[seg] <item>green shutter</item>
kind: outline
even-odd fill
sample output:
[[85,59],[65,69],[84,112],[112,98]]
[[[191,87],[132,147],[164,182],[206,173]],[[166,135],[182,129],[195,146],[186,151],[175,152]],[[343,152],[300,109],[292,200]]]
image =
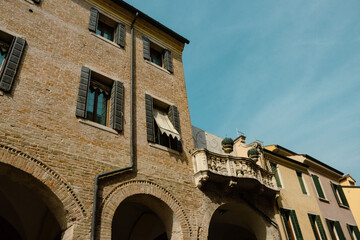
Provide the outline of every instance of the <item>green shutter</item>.
[[341,240],[346,240],[346,239],[342,230],[339,222],[337,221],[335,221],[334,224],[335,228],[340,239]]
[[322,240],[327,240],[327,239],[324,228],[322,224],[322,223],[321,219],[319,215],[316,215],[316,216],[315,220],[319,229]]
[[120,46],[124,48],[125,46],[125,38],[126,34],[125,29],[125,25],[121,23],[118,23],[117,27],[115,28],[114,35],[114,42],[118,44]]
[[332,221],[328,220],[327,218],[326,221],[330,235],[331,235],[332,240],[336,240],[336,238],[334,234],[332,223]]
[[294,228],[297,240],[303,240],[302,234],[301,231],[296,215],[295,210],[291,210],[290,213],[291,220],[294,226]]
[[316,224],[314,218],[315,217],[316,219],[316,216],[308,213],[308,216],[313,230],[316,240],[322,240],[320,239],[319,239],[315,224]]
[[337,190],[341,199],[342,205],[349,207],[346,197],[344,193],[341,185],[337,185]]
[[169,72],[173,73],[173,66],[172,62],[171,51],[169,50],[164,50],[163,54],[163,58],[164,68],[168,70]]
[[289,216],[288,215],[284,209],[280,208],[280,213],[283,219],[287,234],[289,239],[291,240],[295,240],[296,239],[292,239],[292,236],[290,226],[288,224],[288,220]]
[[319,177],[315,175],[312,175],[313,181],[317,191],[319,197],[325,199],[325,195],[324,194],[321,186],[319,181]]
[[302,174],[303,173],[297,172],[296,172],[300,185],[301,189],[303,194],[307,194],[307,192],[303,181]]
[[153,100],[151,96],[147,94],[145,96],[146,120],[146,124],[147,134],[147,138],[148,142],[155,142],[154,127],[153,107]]
[[95,8],[92,7],[90,10],[90,17],[89,22],[88,29],[93,32],[96,32],[97,28],[99,15],[99,11]]
[[272,173],[274,173],[276,181],[278,187],[280,188],[282,187],[280,179],[278,172],[277,165],[273,163],[270,163],[270,168],[271,166]]
[[0,77],[0,89],[6,92],[10,92],[19,66],[20,64],[21,58],[25,48],[26,42],[25,40],[19,37],[14,37],[5,58],[5,62],[4,62]]
[[349,232],[349,234],[351,238],[351,240],[354,240],[352,232],[353,232],[352,226],[348,224],[347,223],[347,228]]
[[359,240],[360,238],[360,234],[359,230],[357,226],[353,226],[353,230],[357,239]]
[[334,184],[330,182],[330,184],[336,199],[338,204],[341,204],[340,199],[339,200],[336,190],[337,192],[337,185]]
[[87,114],[86,110],[87,106],[87,97],[89,89],[90,82],[91,76],[91,70],[88,68],[83,66],[81,70],[80,80],[78,93],[76,109],[76,116],[79,117],[86,118],[86,114]]
[[143,55],[144,59],[151,61],[150,60],[150,42],[148,38],[144,36],[143,37]]
[[123,129],[123,94],[123,86],[122,82],[114,81],[111,92],[110,109],[110,126],[114,129],[118,131],[122,131]]

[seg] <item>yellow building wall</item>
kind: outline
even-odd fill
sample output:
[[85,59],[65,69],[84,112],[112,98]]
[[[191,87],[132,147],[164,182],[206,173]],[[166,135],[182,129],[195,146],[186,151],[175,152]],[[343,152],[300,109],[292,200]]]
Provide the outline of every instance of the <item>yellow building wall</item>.
[[[272,161],[278,164],[278,169],[280,177],[282,184],[282,188],[280,191],[280,195],[277,201],[277,205],[275,210],[276,214],[275,216],[276,220],[279,225],[280,231],[283,239],[287,239],[286,235],[287,236],[284,224],[281,217],[279,213],[279,208],[283,208],[291,210],[295,210],[301,231],[304,239],[314,239],[314,235],[311,224],[309,220],[308,213],[319,215],[321,216],[319,208],[315,197],[316,195],[313,190],[311,186],[311,178],[308,174],[304,169],[299,169],[294,165],[287,164],[277,161]],[[296,171],[302,172],[303,179],[305,184],[308,195],[302,193],[301,187],[297,176]],[[324,229],[326,229],[326,225],[325,220],[321,218]],[[327,231],[325,230],[327,235],[328,235]]]
[[350,184],[350,182],[351,180],[353,184],[355,182],[353,179],[348,177],[349,178],[347,178],[340,182],[341,184],[346,197],[349,204],[349,206],[353,215],[353,216],[355,219],[357,226],[360,226],[360,186],[354,186]]

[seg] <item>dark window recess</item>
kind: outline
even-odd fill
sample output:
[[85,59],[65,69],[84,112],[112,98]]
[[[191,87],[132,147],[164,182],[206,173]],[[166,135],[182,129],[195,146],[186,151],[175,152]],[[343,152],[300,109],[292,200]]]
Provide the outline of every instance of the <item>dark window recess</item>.
[[173,73],[173,67],[172,60],[171,51],[167,49],[165,49],[154,43],[150,41],[147,37],[143,36],[143,53],[144,59],[145,59],[159,66],[164,68],[170,72]]
[[349,206],[346,198],[342,188],[341,185],[333,184],[335,183],[330,183],[336,199],[339,205],[348,207]]
[[356,226],[351,225],[347,224],[347,227],[352,240],[360,240],[360,233],[358,227]]
[[0,89],[6,92],[10,92],[17,73],[26,44],[25,40],[19,37],[14,37],[6,33],[0,31]]
[[312,175],[312,177],[315,187],[317,191],[319,199],[320,198],[325,199],[325,196],[322,188],[320,182],[319,177],[316,175]]
[[147,137],[148,141],[176,150],[180,152],[182,151],[180,132],[179,115],[176,106],[170,106],[157,100],[146,94],[145,97],[146,115]]
[[111,41],[113,41],[117,44],[122,47],[125,47],[125,35],[126,37],[125,25],[122,23],[118,23],[106,16],[100,13],[99,12],[96,8],[91,8],[90,11],[89,30]]
[[285,228],[286,226],[286,230],[288,237],[288,239],[293,240],[303,240],[302,234],[300,228],[295,211],[293,210],[289,210],[281,208],[280,211],[280,213],[284,222]]
[[307,194],[307,193],[304,181],[302,175],[302,173],[300,172],[296,172],[300,186],[303,194]]
[[112,128],[118,131],[122,131],[123,127],[123,83],[116,81],[114,81],[92,71],[86,67],[82,67],[80,81],[76,110],[76,116],[87,119]]
[[279,173],[278,171],[277,164],[273,163],[270,162],[270,165],[272,173],[274,173],[276,182],[277,183],[277,187],[281,188],[282,186],[280,179]]
[[326,221],[332,240],[346,240],[346,239],[340,225],[339,221],[335,221],[327,219],[326,220]]
[[327,240],[327,239],[324,228],[323,227],[323,223],[322,225],[321,219],[319,215],[308,214],[309,219],[315,236],[316,240]]

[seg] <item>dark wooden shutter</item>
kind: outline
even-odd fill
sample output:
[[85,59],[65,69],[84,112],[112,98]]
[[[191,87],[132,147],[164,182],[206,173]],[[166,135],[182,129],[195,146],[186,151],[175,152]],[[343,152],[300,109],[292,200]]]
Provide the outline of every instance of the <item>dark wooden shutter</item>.
[[150,42],[148,38],[144,36],[143,37],[143,53],[144,59],[151,61],[150,60]]
[[333,184],[334,183],[330,183],[331,185],[331,189],[332,187],[333,192],[338,203],[339,204],[341,204],[340,200],[337,194],[337,185]]
[[296,215],[295,210],[291,210],[290,213],[291,220],[294,226],[295,233],[297,240],[303,240],[303,237],[301,231]]
[[353,230],[357,239],[360,239],[360,234],[359,230],[357,226],[353,226]]
[[145,96],[146,120],[147,138],[147,140],[150,142],[155,142],[154,127],[153,107],[153,100],[151,96],[147,94]]
[[286,230],[288,236],[290,240],[292,240],[292,236],[290,227],[288,223],[289,217],[288,212],[290,211],[287,211],[281,208],[280,211],[280,215],[282,216]]
[[0,77],[0,89],[6,92],[10,92],[17,72],[26,43],[27,42],[23,39],[19,37],[14,37],[7,54],[6,55],[5,64],[4,62]]
[[302,174],[303,173],[297,172],[296,172],[300,186],[303,194],[307,194],[307,192],[303,181]]
[[315,220],[319,229],[322,240],[327,240],[327,236],[326,236],[324,228],[321,220],[321,217],[318,215],[317,214]]
[[309,219],[314,233],[316,240],[322,240],[320,239],[319,239],[318,232],[317,232],[315,224],[316,224],[315,221],[316,216],[311,214],[308,214]]
[[97,26],[98,25],[99,11],[95,8],[92,7],[90,10],[90,17],[88,29],[93,32],[96,32]]
[[173,66],[172,62],[171,51],[169,50],[164,50],[163,57],[164,68],[168,70],[169,72],[173,73]]
[[351,240],[354,240],[353,233],[352,235],[353,229],[352,230],[353,227],[351,225],[347,224],[347,228],[349,232],[349,234],[351,238]]
[[347,206],[349,206],[345,195],[344,193],[341,185],[337,185],[336,188],[337,186],[337,190],[341,199],[342,205],[349,207]]
[[313,181],[319,197],[325,199],[325,195],[324,194],[321,186],[319,181],[319,177],[316,175],[312,175]]
[[78,94],[76,109],[76,116],[79,117],[86,118],[87,110],[87,99],[89,88],[91,77],[91,70],[88,68],[83,66],[81,70],[80,80]]
[[111,90],[110,109],[110,127],[118,131],[122,131],[123,129],[123,97],[124,93],[123,89],[123,85],[121,82],[115,81],[114,82]]
[[335,228],[340,239],[341,240],[346,240],[346,239],[342,230],[339,222],[337,221],[335,221],[334,224]]
[[[176,106],[172,105],[169,108],[168,115],[169,119],[173,125],[176,130],[177,130],[179,134],[181,133],[180,128],[180,122],[178,110]],[[180,153],[182,150],[182,145],[181,140],[178,139],[177,142],[176,151],[177,149]]]
[[332,240],[336,240],[336,238],[334,234],[333,226],[332,225],[332,221],[331,221],[327,219],[326,218],[326,223],[328,227],[328,229],[330,233]]
[[273,163],[270,163],[270,168],[271,166],[272,173],[274,173],[276,181],[278,187],[280,188],[282,187],[280,179],[278,172],[277,165]]
[[114,39],[115,43],[116,43],[120,46],[124,48],[125,46],[125,32],[126,34],[125,29],[125,25],[122,23],[118,23],[118,24],[115,30],[114,35]]

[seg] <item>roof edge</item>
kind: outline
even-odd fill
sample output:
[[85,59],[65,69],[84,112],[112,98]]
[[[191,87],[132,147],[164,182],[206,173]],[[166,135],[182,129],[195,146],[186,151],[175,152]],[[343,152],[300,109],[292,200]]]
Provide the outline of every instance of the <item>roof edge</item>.
[[139,17],[143,18],[143,19],[161,30],[166,33],[173,37],[177,40],[185,44],[185,43],[189,45],[190,41],[177,33],[159,22],[149,16],[131,5],[122,0],[112,0],[113,2],[129,11],[134,14],[136,14],[138,11]]
[[306,163],[299,162],[295,160],[289,158],[273,152],[264,148],[264,150],[263,148],[264,152],[271,154],[277,157],[281,158],[290,162],[301,166],[307,168],[309,168],[309,165],[305,164]]
[[313,161],[318,164],[326,168],[327,168],[332,171],[342,176],[344,175],[344,173],[324,163],[314,158],[309,155],[305,154],[298,154],[300,155],[312,161]]

